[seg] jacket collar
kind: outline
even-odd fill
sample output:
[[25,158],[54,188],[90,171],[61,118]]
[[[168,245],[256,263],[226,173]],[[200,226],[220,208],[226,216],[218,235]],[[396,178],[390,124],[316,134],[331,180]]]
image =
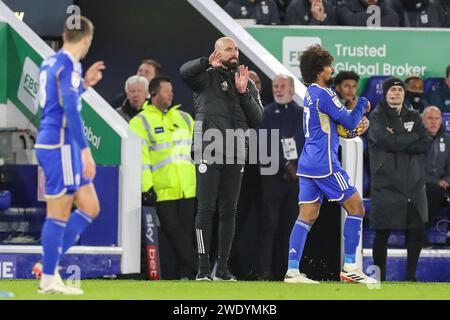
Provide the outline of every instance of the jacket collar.
[[[142,111],[143,108],[139,109],[136,109],[132,107],[129,100],[127,98],[126,100],[122,107],[123,112],[131,117],[131,118],[135,116]],[[144,103],[144,107],[145,105],[147,103]]]
[[164,115],[174,111],[172,110],[178,110],[181,106],[181,104],[170,106],[164,113],[155,106],[149,102],[146,102],[143,107],[142,110],[146,111],[146,112],[162,114],[163,115]]
[[392,117],[396,117],[405,115],[408,111],[406,105],[405,106],[404,102],[401,110],[399,115],[396,110],[388,105],[386,100],[387,99],[383,98],[380,103],[380,106],[388,115]]

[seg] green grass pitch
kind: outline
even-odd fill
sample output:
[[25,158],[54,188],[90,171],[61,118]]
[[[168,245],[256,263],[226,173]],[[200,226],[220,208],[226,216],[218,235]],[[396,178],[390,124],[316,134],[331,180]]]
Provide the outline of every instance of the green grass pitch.
[[[318,285],[305,285],[285,284],[281,282],[211,282],[181,281],[141,281],[119,280],[84,280],[80,283],[85,294],[81,296],[41,295],[36,292],[38,280],[0,280],[0,291],[14,292],[14,299],[69,299],[96,300],[100,299],[151,300],[281,300],[308,300],[349,299],[375,300],[406,299],[450,299],[450,283],[396,283],[390,282],[382,283],[380,289],[369,289],[366,285],[334,282],[324,282]],[[2,300],[12,298],[0,298]]]

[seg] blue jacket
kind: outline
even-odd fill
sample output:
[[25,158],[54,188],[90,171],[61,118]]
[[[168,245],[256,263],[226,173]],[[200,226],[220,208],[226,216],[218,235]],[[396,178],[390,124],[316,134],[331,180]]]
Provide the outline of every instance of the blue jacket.
[[[265,107],[263,120],[260,129],[279,129],[280,134],[279,136],[280,140],[279,145],[279,168],[281,169],[285,167],[287,161],[285,160],[281,143],[281,139],[288,138],[295,138],[298,156],[299,158],[304,144],[303,119],[303,109],[293,101],[284,105],[280,105],[275,102],[270,103]],[[267,139],[268,152],[270,155],[270,132],[268,132]]]

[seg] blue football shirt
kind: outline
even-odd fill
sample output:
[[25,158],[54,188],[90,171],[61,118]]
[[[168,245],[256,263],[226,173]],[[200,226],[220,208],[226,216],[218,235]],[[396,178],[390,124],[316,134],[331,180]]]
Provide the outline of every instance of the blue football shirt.
[[39,77],[39,104],[42,109],[38,136],[35,147],[43,149],[55,149],[67,144],[75,143],[81,150],[88,146],[85,136],[81,116],[81,95],[83,91],[82,68],[80,63],[73,58],[69,52],[61,50],[54,55],[46,59],[41,65]]
[[304,100],[303,128],[305,137],[305,142],[298,164],[298,175],[311,178],[323,178],[329,176],[336,170],[342,167],[338,157],[339,137],[337,130],[337,119],[347,110],[341,103],[335,92],[329,88],[323,88],[316,84],[312,84],[307,89]]

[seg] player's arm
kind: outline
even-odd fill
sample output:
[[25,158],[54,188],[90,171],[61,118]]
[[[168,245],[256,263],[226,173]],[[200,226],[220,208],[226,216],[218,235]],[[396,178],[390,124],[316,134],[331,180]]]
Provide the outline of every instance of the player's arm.
[[67,120],[67,124],[72,137],[81,150],[88,148],[88,143],[85,136],[80,112],[78,110],[79,88],[81,84],[81,78],[79,74],[73,70],[73,67],[68,64],[66,64],[58,75],[60,86],[60,93],[62,97],[64,112]]
[[337,96],[331,97],[328,93],[324,92],[321,96],[322,102],[323,103],[319,102],[319,109],[323,112],[329,115],[333,120],[342,125],[349,130],[354,130],[357,126],[361,119],[366,107],[368,107],[368,100],[363,97],[359,97],[356,107],[354,108],[352,112],[348,113],[345,107],[342,105]]
[[79,87],[81,83],[80,75],[73,70],[73,66],[70,64],[66,64],[57,76],[60,84],[60,94],[62,95],[62,99],[64,111],[67,121],[67,125],[70,131],[72,139],[80,147],[83,166],[83,176],[87,179],[93,179],[96,173],[95,164],[90,151],[88,143],[85,136],[80,112],[78,111]]

